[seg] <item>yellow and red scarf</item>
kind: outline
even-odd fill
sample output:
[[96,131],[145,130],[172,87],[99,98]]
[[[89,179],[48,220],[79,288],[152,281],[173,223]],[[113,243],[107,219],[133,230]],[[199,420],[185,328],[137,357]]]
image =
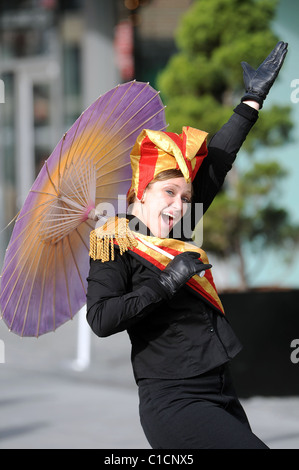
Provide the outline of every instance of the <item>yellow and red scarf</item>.
[[[190,243],[175,239],[169,238],[161,238],[145,235],[131,231],[128,225],[129,221],[124,218],[112,217],[101,227],[97,228],[90,233],[90,257],[95,260],[108,261],[114,259],[114,245],[118,245],[121,255],[126,251],[131,252],[140,257],[140,261],[144,260],[161,270],[165,268],[174,256],[186,251],[192,251],[198,253],[203,263],[208,264],[209,262],[205,251]],[[224,310],[215,286],[211,270],[207,270],[204,277],[195,274],[186,284],[197,293],[219,312],[224,314]]]

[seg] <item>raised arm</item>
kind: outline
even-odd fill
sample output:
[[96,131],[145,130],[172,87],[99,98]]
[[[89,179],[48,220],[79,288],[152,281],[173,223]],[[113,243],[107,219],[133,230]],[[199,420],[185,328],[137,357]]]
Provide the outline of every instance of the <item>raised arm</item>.
[[245,88],[245,94],[241,99],[241,103],[234,109],[234,113],[229,120],[211,139],[208,146],[209,152],[208,156],[203,163],[193,183],[194,197],[194,203],[203,203],[203,213],[207,210],[223,183],[228,172],[231,168],[237,154],[251,129],[258,118],[258,110],[261,109],[268,93],[278,75],[287,53],[287,43],[279,42],[269,55],[255,71],[248,63],[242,62],[243,73]]

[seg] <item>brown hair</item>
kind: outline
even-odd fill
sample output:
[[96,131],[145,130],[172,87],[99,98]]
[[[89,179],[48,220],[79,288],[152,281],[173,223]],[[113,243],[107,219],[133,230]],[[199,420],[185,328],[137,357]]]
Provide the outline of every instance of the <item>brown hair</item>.
[[[177,169],[168,169],[170,170],[165,170],[159,173],[147,186],[147,187],[152,184],[158,181],[163,181],[168,179],[175,178],[183,177],[181,170]],[[135,192],[131,192],[127,197],[127,202],[128,206],[134,203],[136,199],[136,195]]]

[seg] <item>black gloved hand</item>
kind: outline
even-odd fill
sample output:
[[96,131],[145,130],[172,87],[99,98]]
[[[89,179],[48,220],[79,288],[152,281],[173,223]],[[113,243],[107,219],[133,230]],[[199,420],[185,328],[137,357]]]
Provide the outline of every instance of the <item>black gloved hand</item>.
[[257,69],[258,70],[253,69],[247,62],[241,62],[243,70],[243,76],[245,85],[246,93],[242,98],[241,101],[250,100],[257,101],[262,109],[263,103],[279,72],[283,64],[287,51],[288,44],[281,41],[276,46],[269,55]]
[[168,298],[171,298],[193,275],[202,273],[204,274],[205,270],[209,269],[213,266],[209,264],[205,264],[199,259],[201,254],[190,251],[188,251],[175,256],[174,258],[166,267],[162,272],[157,279],[159,283],[163,288],[166,293]]

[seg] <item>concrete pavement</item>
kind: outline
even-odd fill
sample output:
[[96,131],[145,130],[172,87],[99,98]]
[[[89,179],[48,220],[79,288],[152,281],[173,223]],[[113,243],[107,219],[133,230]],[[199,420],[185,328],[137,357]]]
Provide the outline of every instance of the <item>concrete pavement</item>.
[[[101,339],[91,336],[91,361],[89,367],[80,371],[77,366],[77,339],[78,317],[54,332],[36,339],[20,338],[9,332],[3,322],[0,322],[0,338],[5,346],[5,363],[0,364],[0,449],[150,449],[139,422],[137,389],[132,374],[130,362],[130,344],[126,333],[121,333],[109,338]],[[253,397],[242,401],[252,426],[254,432],[273,449],[299,449],[299,396],[282,398],[276,397]]]

